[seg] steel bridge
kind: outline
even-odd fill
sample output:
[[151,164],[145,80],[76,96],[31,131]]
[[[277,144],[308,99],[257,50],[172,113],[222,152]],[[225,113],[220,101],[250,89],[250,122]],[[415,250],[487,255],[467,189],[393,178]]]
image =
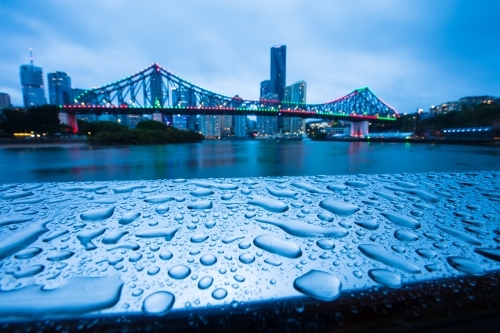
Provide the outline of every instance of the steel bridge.
[[66,114],[68,124],[76,128],[76,114],[114,114],[186,114],[206,115],[221,114],[294,117],[307,118],[342,119],[356,122],[365,121],[388,121],[395,120],[399,115],[397,111],[379,98],[367,87],[357,89],[344,96],[323,104],[310,104],[273,100],[247,100],[236,96],[232,97],[218,94],[202,88],[179,77],[166,70],[157,63],[153,64],[134,74],[103,86],[88,90],[77,97],[73,105],[60,105],[61,111]]

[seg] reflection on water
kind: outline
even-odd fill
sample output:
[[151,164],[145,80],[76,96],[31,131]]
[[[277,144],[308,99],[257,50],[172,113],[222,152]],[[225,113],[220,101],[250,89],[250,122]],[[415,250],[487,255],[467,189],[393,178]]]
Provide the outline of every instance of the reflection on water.
[[72,147],[0,148],[0,161],[2,168],[0,179],[1,183],[24,182],[64,181],[121,180],[184,178],[213,178],[336,174],[423,172],[442,171],[498,170],[500,151],[494,147],[381,143],[347,142],[323,142],[225,141],[207,141],[195,144],[141,146],[105,147]]

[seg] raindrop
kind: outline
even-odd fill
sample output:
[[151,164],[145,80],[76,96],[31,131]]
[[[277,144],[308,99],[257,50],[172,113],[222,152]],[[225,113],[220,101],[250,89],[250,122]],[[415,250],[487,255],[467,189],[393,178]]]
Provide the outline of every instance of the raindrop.
[[416,234],[410,231],[406,230],[397,230],[396,232],[395,230],[394,237],[397,239],[404,242],[411,242],[416,241],[420,238]]
[[209,266],[213,265],[217,262],[217,258],[213,255],[211,254],[205,254],[207,255],[203,255],[200,259],[200,263],[205,266]]
[[248,253],[244,253],[239,256],[239,260],[243,263],[246,264],[250,264],[254,262],[255,261],[255,257],[252,254]]
[[131,262],[135,262],[139,261],[142,257],[142,254],[138,253],[136,253],[132,254],[129,258],[130,263]]
[[371,219],[354,221],[354,223],[368,230],[375,230],[379,228],[379,225],[376,219],[374,218]]
[[363,181],[346,181],[345,184],[356,188],[365,188],[369,187],[369,183],[367,183]]
[[248,249],[251,245],[251,243],[244,241],[242,243],[241,241],[238,245],[239,248],[242,249]]
[[426,270],[430,272],[441,271],[441,269],[439,265],[437,264],[428,264],[430,265],[425,265]]
[[283,220],[275,218],[257,218],[256,220],[259,222],[271,224],[276,226],[280,228],[289,234],[294,236],[303,237],[329,237],[340,238],[344,237],[348,235],[348,231],[346,229],[338,227],[323,227],[317,226],[303,222],[291,220]]
[[208,288],[212,285],[213,281],[213,278],[209,276],[204,276],[206,277],[201,278],[198,283],[198,288],[203,290]]
[[402,258],[399,257],[386,250],[380,246],[372,244],[363,244],[358,246],[359,250],[366,256],[371,259],[376,260],[385,264],[405,271],[411,273],[420,273],[421,271],[419,267],[412,263],[408,262]]
[[307,273],[295,279],[293,285],[296,290],[315,299],[323,301],[332,301],[339,297],[341,290],[341,283],[338,278],[326,272],[317,270],[312,270]]
[[[26,218],[4,218],[0,219],[0,227],[12,224],[22,223],[25,222],[30,221],[34,218],[33,217],[30,217]],[[25,208],[28,209],[28,207]]]
[[155,209],[156,213],[161,214],[167,213],[169,210],[169,206],[163,204],[158,206]]
[[473,251],[487,258],[500,262],[500,248],[477,248]]
[[487,231],[481,228],[475,227],[465,227],[466,230],[479,235],[487,235],[488,233]]
[[212,190],[203,188],[200,188],[190,192],[191,195],[197,197],[201,197],[208,196],[214,194],[214,193]]
[[261,208],[265,209],[271,212],[281,213],[286,211],[289,209],[287,205],[281,201],[261,196],[253,196],[249,202],[248,200],[248,204],[260,207]]
[[151,315],[162,316],[169,312],[173,306],[175,301],[175,297],[172,293],[164,291],[159,291],[150,295],[144,299],[142,307],[142,311],[146,314]]
[[164,237],[166,241],[170,241],[178,230],[177,228],[161,228],[157,229],[151,229],[137,233],[136,234],[137,237],[144,238],[149,238]]
[[216,224],[217,223],[213,220],[210,220],[206,222],[205,225],[206,228],[209,229],[213,228]]
[[212,202],[213,201],[205,200],[201,200],[192,203],[187,206],[189,210],[190,209],[194,209],[199,210],[210,209],[213,207]]
[[237,282],[244,282],[245,280],[245,278],[243,276],[239,275],[235,275],[234,278]]
[[290,185],[301,189],[306,191],[310,193],[317,193],[326,194],[330,194],[330,192],[324,191],[321,190],[314,187],[307,183],[303,182],[292,182]]
[[283,240],[269,235],[260,235],[255,238],[253,242],[255,246],[271,253],[277,254],[285,257],[292,258],[297,258],[301,256],[302,252],[299,246],[292,242]]
[[[11,274],[17,279],[22,278],[30,277],[38,274],[42,272],[45,268],[45,266],[41,265],[34,265],[23,269],[22,270],[19,266],[16,271],[6,271],[6,273]],[[1,312],[1,307],[0,309],[0,314]],[[2,299],[0,296],[0,300]]]
[[390,248],[394,249],[392,250],[398,253],[405,253],[406,251],[404,247],[396,245],[394,245]]
[[198,234],[191,237],[190,240],[193,243],[201,243],[208,239],[209,237],[208,235],[202,234]]
[[148,203],[159,204],[174,200],[174,199],[173,195],[164,194],[162,195],[156,195],[145,198],[144,201]]
[[295,199],[298,194],[299,193],[289,190],[281,190],[277,189],[267,188],[267,191],[272,195],[278,197],[291,198]]
[[427,249],[417,249],[416,252],[418,254],[422,257],[427,259],[431,259],[436,257],[437,255],[438,254],[434,251]]
[[93,239],[101,235],[105,232],[106,229],[93,229],[91,230],[87,230],[83,231],[77,235],[77,238],[87,251],[96,249],[97,248],[92,242]]
[[212,297],[215,299],[219,300],[225,298],[227,295],[227,291],[225,289],[221,288],[216,288],[212,293]]
[[168,271],[168,275],[173,278],[176,279],[183,279],[187,277],[191,273],[191,269],[188,267],[184,265],[178,265],[173,267]]
[[332,240],[326,239],[321,239],[316,242],[317,246],[324,250],[330,250],[334,248],[335,246],[334,242]]
[[266,259],[265,258],[264,262],[273,266],[281,266],[282,264],[283,263],[279,261],[274,259],[268,259],[270,258]]
[[399,226],[412,229],[417,229],[421,227],[420,223],[416,220],[414,218],[397,213],[393,212],[383,212],[385,213],[380,213],[388,219],[393,223]]
[[317,214],[317,217],[321,220],[327,222],[332,222],[334,220],[334,216],[326,212],[321,212]]
[[102,243],[105,244],[116,244],[124,235],[128,234],[128,231],[120,230],[114,230],[110,232],[102,239]]
[[101,220],[106,219],[112,216],[114,212],[115,206],[111,206],[113,207],[108,207],[89,210],[81,214],[80,217],[82,220],[87,221]]
[[142,213],[136,212],[131,211],[126,213],[125,213],[120,220],[119,223],[123,225],[126,225],[131,223],[138,218],[141,214]]
[[466,233],[455,229],[439,225],[434,225],[439,229],[453,236],[458,238],[463,241],[469,244],[479,246],[483,244],[480,241]]
[[463,257],[455,256],[451,256],[446,258],[449,265],[458,270],[465,273],[473,275],[480,276],[484,275],[486,272],[483,267],[473,260]]
[[151,276],[155,275],[160,271],[160,267],[154,266],[153,266],[148,269],[147,274]]
[[397,274],[391,271],[384,269],[372,269],[370,270],[369,270],[368,274],[372,280],[385,286],[390,287],[388,288],[398,289],[402,287],[401,277]]
[[47,257],[47,260],[52,261],[58,261],[67,259],[74,255],[74,252],[70,251],[58,251],[60,252],[53,253]]
[[342,216],[349,216],[357,212],[360,208],[351,204],[345,202],[337,201],[331,199],[328,199],[321,201],[319,205],[320,207],[325,209],[332,213]]
[[42,252],[42,249],[37,247],[29,247],[17,253],[14,257],[17,259],[28,259],[33,257],[37,255]]
[[68,233],[70,232],[67,230],[61,230],[59,231],[53,232],[42,239],[43,242],[48,242],[53,240],[59,237]]
[[244,238],[244,236],[231,236],[233,237],[228,237],[222,240],[223,243],[225,244],[229,244],[233,242]]

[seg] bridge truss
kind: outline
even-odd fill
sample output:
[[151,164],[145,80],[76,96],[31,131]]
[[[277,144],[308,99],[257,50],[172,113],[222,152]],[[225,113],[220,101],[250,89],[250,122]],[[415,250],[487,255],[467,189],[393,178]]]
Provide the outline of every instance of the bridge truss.
[[97,88],[90,89],[78,96],[74,105],[66,105],[60,106],[63,111],[70,114],[99,114],[103,113],[122,114],[145,114],[158,112],[164,114],[225,114],[229,113],[237,115],[272,115],[307,118],[347,118],[351,120],[395,120],[399,115],[397,111],[379,98],[367,87],[357,89],[342,97],[326,103],[318,104],[309,104],[272,100],[245,100],[238,96],[230,97],[215,93],[197,86],[171,73],[159,65],[155,63],[140,71],[122,79]]

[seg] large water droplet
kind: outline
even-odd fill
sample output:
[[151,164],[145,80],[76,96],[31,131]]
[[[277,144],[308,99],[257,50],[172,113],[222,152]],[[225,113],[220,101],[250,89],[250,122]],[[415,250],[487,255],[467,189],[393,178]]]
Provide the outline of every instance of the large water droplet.
[[333,241],[328,239],[321,239],[316,242],[317,246],[324,250],[329,250],[333,249],[335,245]]
[[498,261],[500,262],[500,248],[477,248],[473,251],[483,256],[493,260]]
[[268,258],[269,259],[265,259],[264,262],[273,266],[281,266],[282,264],[283,263],[277,260]]
[[274,225],[282,229],[286,232],[294,236],[303,237],[329,237],[340,238],[344,237],[349,233],[346,229],[338,227],[322,227],[313,225],[303,222],[291,220],[284,220],[273,218],[257,218],[256,220],[260,222]]
[[416,252],[418,254],[422,257],[428,259],[436,258],[437,254],[436,252],[429,249],[417,249]]
[[128,234],[128,231],[122,230],[112,230],[114,231],[110,231],[102,240],[102,243],[105,244],[116,244],[124,235]]
[[404,242],[411,242],[416,241],[420,238],[416,234],[408,230],[397,230],[396,232],[395,230],[394,237],[397,239]]
[[486,272],[482,266],[475,261],[471,259],[463,257],[457,256],[451,256],[446,258],[449,265],[458,270],[465,273],[473,275],[480,276],[484,275]]
[[170,208],[165,204],[161,204],[159,205],[155,208],[155,212],[159,214],[164,214],[168,212]]
[[290,190],[284,190],[279,189],[267,188],[267,191],[272,195],[277,197],[294,198],[298,195],[298,193]]
[[368,230],[375,230],[379,228],[379,225],[376,219],[375,218],[371,218],[371,219],[360,220],[354,221],[354,223]]
[[[6,271],[6,273],[11,274],[17,279],[22,278],[30,277],[38,274],[42,272],[45,268],[45,266],[41,265],[32,265],[34,266],[27,267],[23,269],[23,268],[18,267],[16,271]],[[0,295],[0,301],[1,299],[1,293]],[[1,309],[0,312],[1,314]]]
[[132,184],[134,185],[128,185],[120,187],[114,189],[112,190],[116,193],[122,193],[131,192],[136,189],[145,188],[147,187],[144,185],[136,185]]
[[222,240],[223,243],[225,244],[229,244],[233,242],[244,238],[244,236],[231,236],[233,237],[228,237]]
[[201,201],[192,202],[192,203],[188,205],[188,209],[197,209],[195,210],[211,209],[213,206],[212,201],[206,200],[199,200]]
[[365,188],[369,187],[369,183],[367,183],[363,181],[346,181],[345,184],[353,187],[360,188]]
[[248,253],[244,253],[239,256],[239,260],[243,263],[246,264],[250,264],[254,262],[255,261],[255,257],[252,254]]
[[328,213],[324,212],[321,212],[317,214],[317,217],[321,220],[327,222],[332,222],[334,220],[334,216]]
[[388,288],[398,289],[402,287],[401,277],[397,274],[391,271],[384,269],[372,269],[370,270],[369,270],[368,274],[372,280],[385,286],[390,287]]
[[212,293],[212,297],[215,299],[219,300],[225,298],[227,295],[227,291],[225,289],[221,288],[216,288]]
[[77,235],[77,238],[87,251],[96,249],[97,247],[92,242],[93,239],[101,235],[105,232],[106,229],[93,229],[91,230],[87,230],[83,231]]
[[330,190],[336,192],[341,192],[347,190],[347,186],[339,184],[330,184],[326,187]]
[[203,255],[200,259],[200,263],[205,266],[209,266],[214,265],[217,261],[217,257],[211,254],[205,254],[207,255]]
[[201,197],[208,196],[214,194],[214,193],[212,190],[203,188],[199,188],[195,190],[190,192],[191,195],[197,197]]
[[390,266],[403,270],[410,273],[419,273],[421,272],[420,268],[412,263],[408,262],[402,258],[401,258],[386,250],[380,246],[372,244],[363,244],[358,246],[359,250],[367,257],[378,261]]
[[31,196],[34,194],[31,192],[18,192],[16,193],[10,193],[0,196],[0,199],[6,200],[10,200],[22,198],[29,196]]
[[123,225],[126,225],[131,223],[138,218],[141,214],[142,213],[131,211],[126,213],[125,213],[120,220],[119,223]]
[[403,192],[415,195],[426,201],[433,203],[437,203],[438,202],[438,198],[432,194],[428,192],[422,190],[412,189],[402,188],[391,186],[383,186],[387,189],[395,191]]
[[175,297],[172,293],[164,291],[159,291],[152,294],[145,298],[143,302],[142,309],[145,314],[151,315],[162,316],[169,312],[173,306],[175,301]]
[[67,259],[74,255],[74,252],[70,251],[58,251],[60,252],[51,253],[48,257],[47,255],[47,260],[52,261],[59,261]]
[[390,193],[387,192],[377,191],[372,192],[377,195],[390,201],[399,201],[402,199]]
[[159,204],[174,200],[174,198],[175,194],[163,194],[161,195],[156,195],[145,198],[144,201],[148,203]]
[[173,267],[168,271],[168,275],[173,278],[176,279],[183,279],[187,277],[191,272],[190,268],[184,265],[178,265]]
[[357,212],[360,208],[351,204],[345,202],[337,201],[331,199],[327,199],[320,202],[319,206],[331,212],[332,213],[342,216],[348,216],[353,214]]
[[30,247],[18,252],[14,257],[17,259],[28,259],[33,257],[37,255],[42,252],[42,249],[37,247]]
[[4,218],[0,219],[0,227],[12,224],[22,223],[25,222],[30,221],[34,218],[32,217],[29,217],[25,218]]
[[137,233],[136,234],[137,237],[143,238],[147,238],[164,237],[166,241],[170,241],[178,230],[177,228],[160,228],[158,229],[153,229],[147,230]]
[[267,210],[273,212],[281,213],[286,211],[289,209],[287,205],[281,201],[261,196],[253,196],[249,202],[248,200],[248,204],[257,206]]
[[413,229],[417,229],[421,227],[420,223],[412,217],[406,216],[402,214],[393,212],[384,212],[380,214],[384,216],[393,223],[402,227]]
[[479,246],[483,244],[480,241],[466,233],[455,229],[440,225],[436,224],[435,226],[439,229],[469,244]]
[[316,188],[307,183],[303,182],[292,182],[290,185],[301,189],[306,191],[310,193],[317,193],[326,194],[330,194],[330,192],[324,191]]
[[164,260],[168,260],[172,258],[173,256],[172,252],[168,251],[164,251],[162,252],[161,252],[159,256],[160,258],[160,259]]
[[[80,315],[87,312],[100,310],[112,307],[119,301],[121,290],[123,283],[116,274],[106,277],[76,277],[68,278],[63,285],[55,289],[46,290],[38,285],[32,285],[8,291],[0,291],[0,317],[38,317],[60,315]],[[30,300],[21,303],[20,300]]]
[[43,242],[48,242],[53,240],[59,237],[68,233],[70,232],[67,230],[58,230],[60,231],[53,232],[43,238],[42,239]]
[[203,290],[208,288],[212,285],[213,281],[213,278],[210,276],[206,276],[202,278],[201,278],[199,282],[198,283],[198,288]]
[[115,205],[110,207],[99,208],[95,209],[89,210],[85,212],[80,215],[80,218],[85,221],[90,221],[106,219],[112,216],[115,208]]
[[209,237],[208,235],[202,234],[199,234],[192,236],[190,239],[191,242],[196,243],[201,243],[208,239]]
[[296,290],[315,299],[323,301],[332,301],[339,297],[341,290],[341,283],[338,278],[326,272],[317,270],[312,270],[307,273],[295,279],[293,285]]
[[299,246],[293,242],[282,240],[278,238],[268,235],[261,235],[256,237],[253,241],[254,245],[266,251],[286,257],[291,258],[297,258],[301,256],[302,252]]

